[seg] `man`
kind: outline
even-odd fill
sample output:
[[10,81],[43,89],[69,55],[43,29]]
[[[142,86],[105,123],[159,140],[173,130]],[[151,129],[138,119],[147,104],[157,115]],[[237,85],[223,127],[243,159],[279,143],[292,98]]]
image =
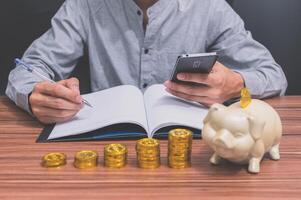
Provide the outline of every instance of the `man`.
[[[251,34],[245,30],[243,22],[224,0],[67,0],[52,20],[52,28],[40,38],[31,45],[24,55],[23,61],[33,66],[40,72],[58,82],[58,84],[43,82],[33,75],[24,71],[22,67],[18,66],[11,72],[6,94],[18,105],[34,115],[43,123],[61,122],[71,119],[83,107],[79,89],[79,82],[76,78],[67,79],[85,49],[89,52],[92,90],[95,91],[123,84],[135,85],[144,90],[150,85],[156,83],[164,83],[170,93],[188,100],[196,101],[208,106],[216,102],[222,103],[230,99],[238,97],[241,89],[246,85],[254,97],[261,98],[284,94],[287,86],[286,78],[280,66],[276,63],[267,49],[252,39]],[[168,80],[177,56],[188,53],[201,53],[204,52],[217,52],[220,58],[209,75],[199,74],[179,74],[178,79],[204,84],[202,86],[190,86],[173,83]]]

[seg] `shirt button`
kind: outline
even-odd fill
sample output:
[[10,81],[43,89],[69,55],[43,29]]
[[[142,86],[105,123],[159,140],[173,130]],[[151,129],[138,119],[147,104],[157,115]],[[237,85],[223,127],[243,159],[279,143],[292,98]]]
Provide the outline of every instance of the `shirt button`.
[[143,84],[143,88],[145,88],[149,85],[146,83],[145,83]]
[[140,17],[142,14],[140,10],[138,10],[137,13]]
[[149,49],[145,49],[144,52],[146,54],[150,53],[149,52]]

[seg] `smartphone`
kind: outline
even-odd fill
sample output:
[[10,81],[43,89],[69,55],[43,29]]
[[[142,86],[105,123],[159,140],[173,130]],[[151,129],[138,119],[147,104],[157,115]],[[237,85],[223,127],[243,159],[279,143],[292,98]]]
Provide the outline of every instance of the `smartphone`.
[[212,53],[189,54],[184,54],[178,57],[178,58],[171,76],[170,80],[174,82],[180,83],[184,83],[189,84],[189,82],[185,82],[177,79],[177,75],[180,73],[210,73],[212,69],[218,58],[218,57],[217,53],[214,52]]

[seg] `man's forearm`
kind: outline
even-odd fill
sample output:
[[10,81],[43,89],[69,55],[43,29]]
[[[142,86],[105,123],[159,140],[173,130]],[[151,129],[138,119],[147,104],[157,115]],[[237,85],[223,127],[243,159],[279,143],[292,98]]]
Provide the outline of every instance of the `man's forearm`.
[[244,79],[246,87],[250,89],[251,93],[254,98],[261,98],[259,99],[275,96],[284,95],[286,91],[287,87],[287,81],[285,76],[283,72],[280,67],[270,68],[262,68],[256,69],[252,71],[239,71],[239,72],[242,76]]

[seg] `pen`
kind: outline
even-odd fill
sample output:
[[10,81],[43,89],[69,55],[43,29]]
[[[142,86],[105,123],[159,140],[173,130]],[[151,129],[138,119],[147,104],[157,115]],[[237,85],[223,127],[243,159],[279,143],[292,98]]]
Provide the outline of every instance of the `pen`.
[[[21,60],[17,58],[16,60],[15,58],[15,63],[16,65],[20,65],[24,67],[27,71],[36,75],[41,78],[41,79],[46,80],[52,83],[56,83],[56,82],[47,77],[35,70],[30,66]],[[87,100],[83,99],[83,103],[92,108],[93,107]]]

